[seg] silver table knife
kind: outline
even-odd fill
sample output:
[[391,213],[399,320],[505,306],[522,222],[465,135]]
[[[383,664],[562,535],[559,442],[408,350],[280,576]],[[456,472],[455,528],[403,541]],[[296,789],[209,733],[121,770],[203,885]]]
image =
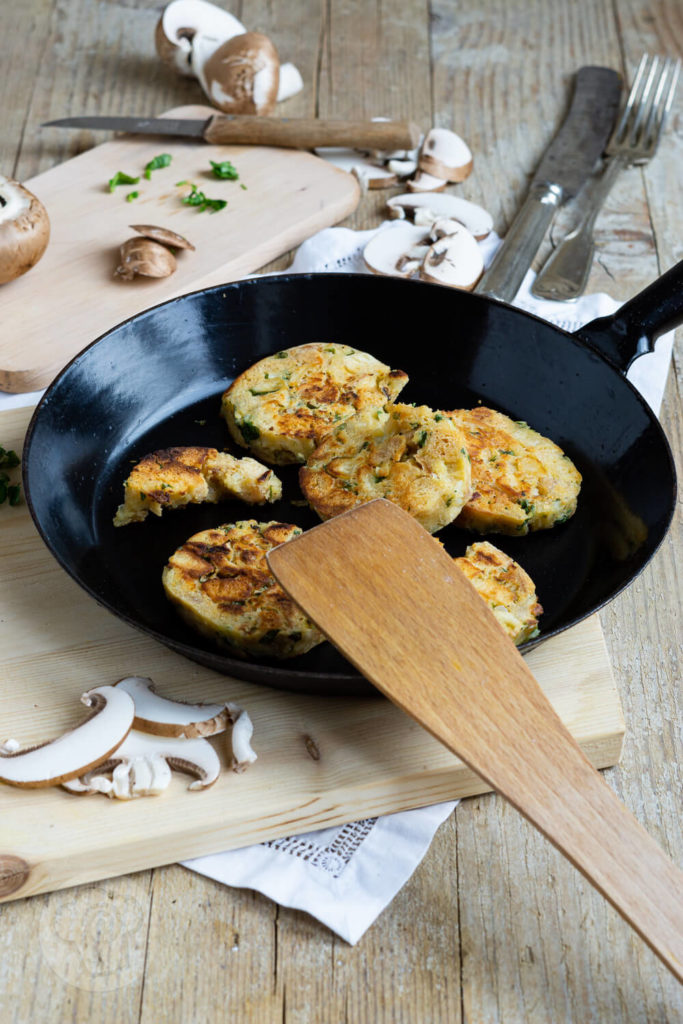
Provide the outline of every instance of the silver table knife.
[[603,67],[588,66],[580,68],[575,77],[573,97],[568,114],[540,162],[525,200],[492,263],[475,290],[506,302],[513,300],[559,206],[576,195],[593,170],[610,136],[618,109],[621,90],[621,77],[616,71]]

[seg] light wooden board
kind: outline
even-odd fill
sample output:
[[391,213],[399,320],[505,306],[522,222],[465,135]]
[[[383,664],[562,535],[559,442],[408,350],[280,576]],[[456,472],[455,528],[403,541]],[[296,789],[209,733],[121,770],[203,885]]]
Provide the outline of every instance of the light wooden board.
[[[44,256],[30,272],[0,288],[0,317],[4,326],[0,340],[0,391],[25,392],[46,386],[67,361],[98,336],[134,314],[177,295],[247,276],[325,227],[338,222],[355,209],[361,192],[355,178],[307,152],[269,147],[211,146],[203,142],[169,137],[122,136],[91,149],[25,182],[44,204],[51,220],[51,239]],[[140,278],[128,283],[114,277],[120,244],[133,235],[130,224],[152,224],[168,228],[190,239],[197,251],[179,253],[177,271],[163,279]],[[138,177],[148,162],[160,152],[172,154],[171,166],[152,172],[149,182],[142,175],[138,184],[109,189],[108,180],[119,171]],[[189,189],[176,187],[179,181],[191,181],[210,198],[227,199],[228,207],[214,213],[181,204]],[[241,175],[238,181],[221,181],[212,176],[210,162],[229,159]],[[204,119],[214,112],[204,106],[186,106],[168,112],[168,116]],[[129,203],[125,196],[136,189],[140,197]]]
[[[84,709],[78,699],[85,690],[133,674],[151,677],[163,695],[179,698],[236,701],[248,710],[255,725],[254,744],[260,759],[242,776],[226,770],[210,790],[190,794],[181,775],[161,797],[116,804],[98,795],[80,799],[60,789],[26,790],[0,786],[0,893],[8,900],[317,828],[486,791],[486,785],[417,725],[384,699],[343,699],[293,695],[227,678],[186,660],[124,624],[94,602],[60,568],[39,539],[25,505],[0,505],[0,537],[3,587],[0,599],[0,742],[12,736],[24,745],[53,737],[80,721]],[[623,718],[596,616],[529,654],[529,663],[552,703],[596,767],[607,767],[619,760],[624,730]],[[0,443],[19,451],[30,409],[0,412]],[[223,736],[212,740],[229,761]]]

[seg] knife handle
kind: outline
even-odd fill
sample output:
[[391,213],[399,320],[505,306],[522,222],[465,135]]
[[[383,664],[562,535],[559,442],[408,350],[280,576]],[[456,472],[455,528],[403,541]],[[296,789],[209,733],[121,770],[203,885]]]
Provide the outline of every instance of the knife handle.
[[373,149],[389,151],[396,149],[412,150],[419,145],[422,134],[420,128],[412,122],[385,121],[369,122],[356,121],[280,118],[260,116],[216,114],[210,118],[204,131],[204,138],[208,143],[259,145],[304,149],[327,146],[335,146]]
[[563,191],[560,186],[553,184],[545,184],[532,188],[487,271],[475,290],[505,302],[512,302],[528,270],[558,207],[562,201]]

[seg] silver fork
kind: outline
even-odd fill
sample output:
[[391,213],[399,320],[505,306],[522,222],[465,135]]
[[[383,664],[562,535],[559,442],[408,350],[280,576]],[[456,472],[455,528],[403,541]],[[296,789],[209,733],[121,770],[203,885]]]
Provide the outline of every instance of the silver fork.
[[531,292],[539,298],[563,301],[574,300],[584,291],[591,268],[594,250],[593,229],[598,214],[619,173],[626,167],[648,162],[656,152],[666,118],[673,101],[681,66],[679,59],[642,56],[625,106],[605,150],[607,159],[603,172],[578,225],[563,240],[546,262],[535,280]]

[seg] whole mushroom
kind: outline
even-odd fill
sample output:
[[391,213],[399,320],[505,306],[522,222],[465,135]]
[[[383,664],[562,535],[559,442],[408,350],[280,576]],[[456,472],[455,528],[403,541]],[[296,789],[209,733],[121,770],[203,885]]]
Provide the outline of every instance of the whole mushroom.
[[247,32],[229,39],[206,56],[202,38],[197,39],[193,54],[193,65],[201,85],[212,104],[228,114],[267,115],[273,111],[278,97],[280,70],[279,56],[275,46],[268,36],[258,32]]
[[216,48],[232,36],[245,33],[247,28],[230,13],[205,0],[174,0],[167,5],[157,23],[155,31],[155,45],[159,56],[164,63],[185,76],[194,77],[195,71],[192,65],[192,54],[194,38],[201,35],[205,42],[205,51]]
[[39,261],[48,245],[50,234],[50,223],[46,209],[38,198],[18,182],[0,175],[0,284],[11,281],[27,272]]

